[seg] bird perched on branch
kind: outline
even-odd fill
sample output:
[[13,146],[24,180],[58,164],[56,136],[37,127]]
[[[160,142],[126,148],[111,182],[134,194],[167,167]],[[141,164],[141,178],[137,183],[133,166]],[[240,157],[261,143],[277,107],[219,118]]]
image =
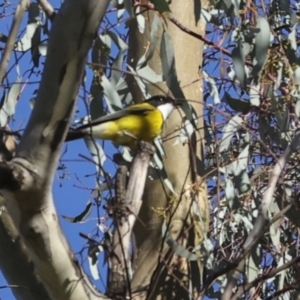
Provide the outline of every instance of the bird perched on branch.
[[66,141],[70,141],[88,136],[104,140],[110,140],[117,145],[127,146],[131,148],[135,146],[137,140],[151,142],[161,133],[164,123],[175,107],[182,104],[182,102],[163,95],[156,95],[141,103],[132,105],[112,114],[95,119],[88,123],[68,132]]

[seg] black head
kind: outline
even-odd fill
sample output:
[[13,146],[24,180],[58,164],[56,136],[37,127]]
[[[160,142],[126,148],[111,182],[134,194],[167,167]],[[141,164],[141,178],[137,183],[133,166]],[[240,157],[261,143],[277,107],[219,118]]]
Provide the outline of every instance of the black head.
[[146,100],[146,102],[147,102],[156,107],[157,107],[163,104],[169,103],[175,106],[180,105],[180,103],[174,99],[170,97],[163,95],[156,95]]

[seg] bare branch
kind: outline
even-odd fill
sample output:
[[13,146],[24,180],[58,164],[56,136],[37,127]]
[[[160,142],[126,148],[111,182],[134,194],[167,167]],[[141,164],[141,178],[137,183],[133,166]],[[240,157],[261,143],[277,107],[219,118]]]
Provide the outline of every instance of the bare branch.
[[14,48],[18,31],[20,25],[23,18],[23,16],[30,2],[29,0],[20,0],[20,1],[16,9],[15,15],[13,21],[5,47],[3,55],[1,60],[0,67],[0,84],[3,81],[10,58],[12,52]]
[[140,142],[138,151],[132,163],[126,195],[124,198],[124,191],[127,172],[126,173],[127,168],[120,168],[120,172],[117,176],[117,201],[114,211],[115,227],[113,235],[113,240],[112,251],[110,257],[109,295],[120,293],[131,294],[130,285],[130,280],[132,276],[132,272],[130,255],[131,239],[132,230],[139,212],[147,174],[149,162],[155,151],[155,148],[151,145],[144,142]]

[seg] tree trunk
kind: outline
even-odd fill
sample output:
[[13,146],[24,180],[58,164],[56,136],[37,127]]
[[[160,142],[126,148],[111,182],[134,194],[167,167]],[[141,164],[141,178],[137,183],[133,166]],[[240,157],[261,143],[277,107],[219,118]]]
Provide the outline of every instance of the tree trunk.
[[[198,287],[199,287],[201,268],[200,264],[191,263],[182,257],[173,254],[169,247],[162,240],[162,225],[165,219],[169,226],[168,230],[174,240],[186,247],[192,247],[197,246],[208,228],[209,216],[205,185],[201,184],[201,180],[196,173],[194,161],[196,156],[201,160],[202,139],[200,130],[187,144],[173,145],[182,121],[182,112],[175,111],[168,120],[163,135],[168,138],[163,144],[166,155],[164,159],[164,164],[168,177],[178,195],[174,196],[160,179],[147,181],[143,199],[143,204],[134,230],[137,247],[137,258],[131,287],[137,298],[145,299],[148,290],[148,299],[188,299],[189,281],[193,274],[193,281],[198,279]],[[170,36],[174,47],[176,67],[179,82],[186,99],[194,101],[190,103],[194,108],[198,116],[198,128],[202,128],[202,81],[199,75],[199,68],[202,62],[202,43],[179,29],[168,20],[165,29]],[[128,63],[133,67],[144,53],[149,41],[150,26],[153,18],[152,12],[145,15],[149,22],[144,34],[140,34],[135,23],[130,29]],[[184,2],[177,0],[171,3],[172,16],[188,29],[204,35],[205,26],[199,22],[197,26],[195,25],[194,6],[193,2]],[[198,202],[201,209],[201,214],[205,223],[204,228],[196,222],[191,209],[193,199]],[[162,73],[159,43],[157,49],[149,64],[158,74]],[[134,99],[141,99],[141,94],[134,80],[129,81]],[[162,207],[166,209],[166,220],[157,210]],[[153,86],[149,88],[152,94],[162,93]],[[168,91],[166,85],[161,85],[165,91]],[[161,36],[162,27],[156,34]],[[194,289],[194,294],[198,292]]]

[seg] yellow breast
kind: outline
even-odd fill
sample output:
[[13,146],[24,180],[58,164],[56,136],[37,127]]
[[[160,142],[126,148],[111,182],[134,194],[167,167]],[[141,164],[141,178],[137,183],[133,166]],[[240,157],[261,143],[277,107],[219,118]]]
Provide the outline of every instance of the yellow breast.
[[[90,127],[84,129],[87,133],[91,134],[96,138],[107,140],[112,140],[116,144],[125,146],[134,147],[137,140],[142,140],[148,142],[152,142],[156,136],[160,134],[162,129],[164,120],[161,111],[150,106],[148,106],[149,110],[147,111],[145,108],[145,114],[134,112],[131,114],[123,116],[118,119],[113,120],[100,123],[98,125]],[[144,109],[146,104],[143,104]]]
[[156,109],[151,111],[144,115],[134,115],[126,116],[114,122],[110,122],[112,127],[114,127],[114,131],[118,134],[112,139],[114,143],[131,147],[136,144],[136,140],[141,140],[149,142],[152,142],[156,136],[158,136],[161,132],[163,124],[163,119],[160,111]]

